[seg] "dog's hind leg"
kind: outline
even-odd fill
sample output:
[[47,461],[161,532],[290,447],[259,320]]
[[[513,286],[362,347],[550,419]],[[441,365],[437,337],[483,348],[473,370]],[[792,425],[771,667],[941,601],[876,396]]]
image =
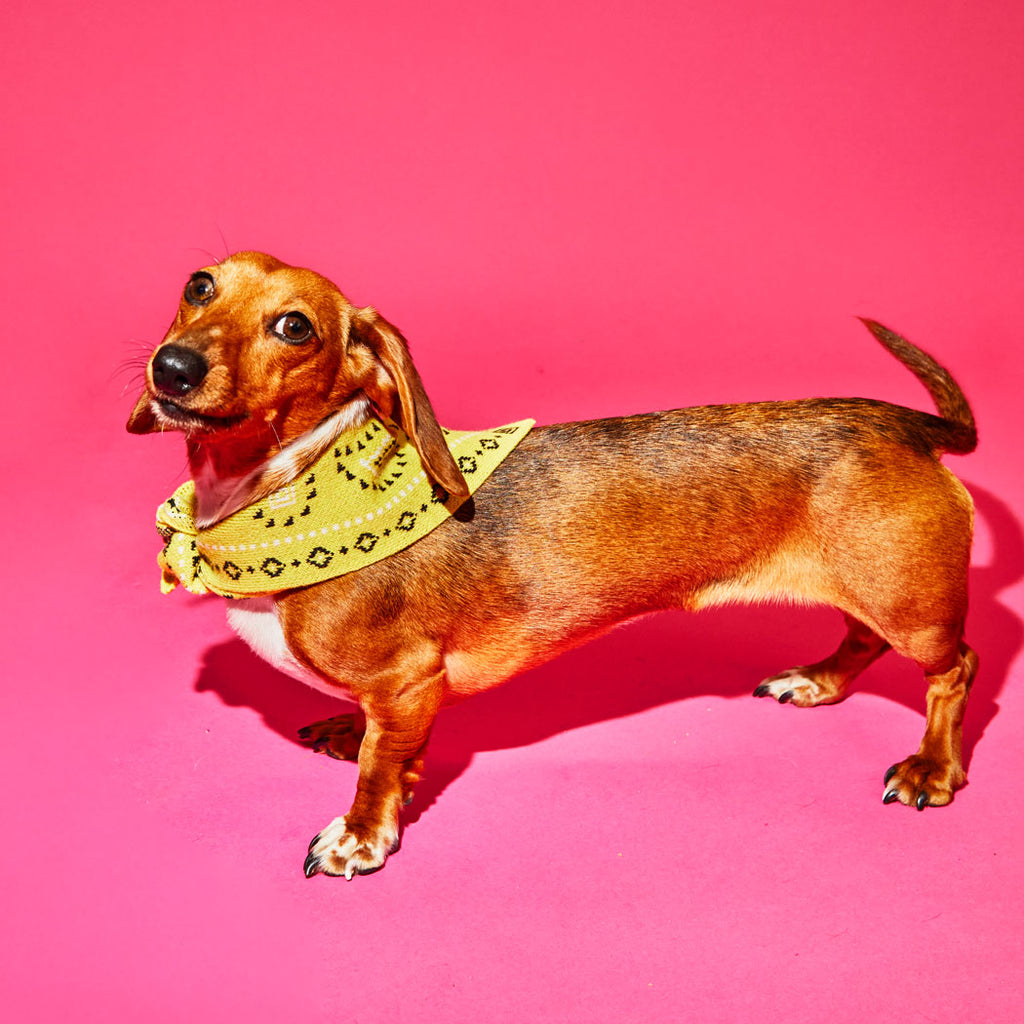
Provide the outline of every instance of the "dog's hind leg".
[[853,679],[889,648],[889,644],[866,625],[851,615],[843,614],[847,624],[847,633],[836,652],[815,664],[790,669],[767,678],[754,691],[754,697],[771,696],[780,702],[805,707],[839,702],[844,698]]
[[955,791],[967,782],[962,760],[962,723],[970,689],[978,668],[978,656],[961,638],[955,645],[956,652],[952,662],[923,663],[927,684],[925,733],[917,753],[892,766],[886,773],[884,799],[887,804],[896,801],[922,809],[927,806],[940,806],[950,803]]

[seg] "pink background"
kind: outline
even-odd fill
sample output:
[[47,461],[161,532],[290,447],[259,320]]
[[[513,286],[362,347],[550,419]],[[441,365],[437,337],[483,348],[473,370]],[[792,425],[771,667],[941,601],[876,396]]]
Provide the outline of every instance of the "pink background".
[[[1004,1021],[1021,1020],[1022,529],[1020,472],[1024,5],[920,0],[544,3],[205,2],[186,5],[16,0],[5,8],[0,74],[5,109],[3,160],[4,730],[0,1002],[8,1019],[403,1022]],[[229,635],[219,601],[158,594],[153,509],[184,476],[181,439],[127,437],[134,359],[160,339],[190,269],[247,246],[320,270],[404,329],[444,423],[480,427],[530,415],[544,422],[726,400],[852,393],[929,407],[923,389],[866,335],[853,314],[875,316],[929,348],[956,373],[976,407],[983,443],[975,456],[950,462],[975,493],[979,514],[969,636],[983,659],[966,727],[971,783],[950,808],[919,813],[881,803],[884,768],[917,748],[924,692],[916,670],[891,655],[875,665],[846,704],[806,712],[749,697],[762,676],[828,652],[841,630],[831,610],[735,609],[643,621],[443,715],[400,851],[382,873],[350,883],[300,873],[307,840],[349,803],[355,770],[303,750],[294,731],[337,706],[262,665]]]

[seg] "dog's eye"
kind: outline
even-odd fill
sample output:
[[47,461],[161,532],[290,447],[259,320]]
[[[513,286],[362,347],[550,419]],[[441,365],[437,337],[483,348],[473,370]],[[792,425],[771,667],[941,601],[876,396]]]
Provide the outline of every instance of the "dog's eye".
[[273,333],[288,343],[295,344],[303,343],[313,336],[313,329],[310,322],[303,314],[296,312],[290,312],[280,317],[272,326]]
[[212,298],[215,291],[215,284],[211,274],[201,272],[193,275],[185,287],[184,297],[187,302],[194,306],[205,306]]

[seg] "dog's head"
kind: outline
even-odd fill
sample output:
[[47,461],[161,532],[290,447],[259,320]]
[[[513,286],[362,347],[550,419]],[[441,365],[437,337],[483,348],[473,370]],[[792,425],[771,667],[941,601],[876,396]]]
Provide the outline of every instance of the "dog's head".
[[370,307],[356,309],[331,282],[311,271],[290,266],[262,253],[244,252],[195,272],[186,284],[174,323],[148,362],[145,387],[126,425],[131,433],[180,429],[190,441],[207,446],[253,443],[263,436],[281,447],[298,438],[347,405],[364,401],[400,424],[418,450],[427,472],[451,494],[460,496],[469,492],[448,448],[402,335]]

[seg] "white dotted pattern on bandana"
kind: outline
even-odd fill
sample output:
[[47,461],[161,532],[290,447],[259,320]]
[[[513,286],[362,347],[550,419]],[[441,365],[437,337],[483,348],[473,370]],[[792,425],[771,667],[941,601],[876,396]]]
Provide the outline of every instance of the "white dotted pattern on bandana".
[[234,545],[215,545],[200,543],[196,544],[202,551],[234,552],[259,550],[281,545],[299,542],[342,529],[347,529],[370,522],[386,513],[400,503],[398,499],[406,497],[412,490],[426,479],[426,474],[420,473],[391,500],[381,507],[353,520],[347,520],[342,523],[335,523],[330,527],[324,527],[317,531],[272,539],[258,544],[238,546]]

